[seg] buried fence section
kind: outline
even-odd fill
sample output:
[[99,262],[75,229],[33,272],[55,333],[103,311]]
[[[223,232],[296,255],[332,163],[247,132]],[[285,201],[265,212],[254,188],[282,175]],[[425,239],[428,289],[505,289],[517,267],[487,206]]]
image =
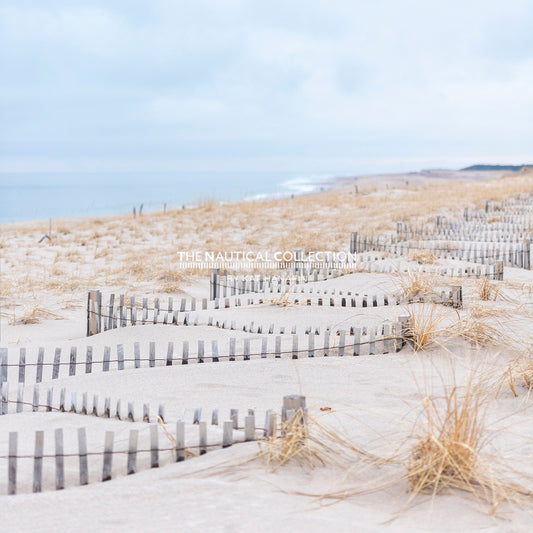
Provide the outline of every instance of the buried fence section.
[[[106,430],[103,434],[103,447],[97,446],[91,449],[88,445],[86,428],[56,428],[52,432],[34,431],[33,454],[27,450],[29,443],[21,441],[18,432],[10,432],[7,455],[0,455],[0,460],[5,460],[7,464],[7,494],[31,491],[37,493],[46,490],[62,490],[71,486],[89,484],[91,478],[95,481],[108,481],[117,475],[130,475],[136,473],[139,469],[156,468],[173,461],[179,462],[191,457],[200,456],[211,450],[229,447],[238,442],[247,442],[256,440],[255,414],[253,410],[248,410],[243,427],[238,426],[238,412],[232,409],[229,420],[225,420],[222,427],[215,426],[218,436],[208,433],[208,422],[199,419],[196,432],[191,430],[196,426],[187,426],[183,420],[177,420],[174,435],[159,423],[152,423],[148,433],[144,433],[143,445],[139,445],[139,430],[135,428],[130,429],[128,441],[116,440],[114,431]],[[160,439],[159,431],[163,431],[167,438]],[[45,447],[45,440],[49,440],[53,447]],[[141,453],[145,458],[140,464],[138,459]],[[160,455],[164,452],[171,453],[172,458],[168,455]],[[77,439],[72,440],[71,435],[77,435]],[[77,464],[78,475],[73,467]]]
[[[16,378],[8,371],[11,366],[16,369],[17,384],[25,385],[28,367],[36,367],[35,383],[39,384],[47,377],[43,369],[51,366],[51,380],[79,375],[77,367],[82,364],[85,373],[119,371],[137,368],[149,368],[197,363],[276,358],[287,358],[298,359],[304,357],[329,356],[335,348],[338,355],[345,355],[353,348],[353,355],[384,354],[400,350],[399,344],[402,339],[402,330],[398,322],[386,322],[378,325],[366,326],[326,327],[321,335],[321,328],[311,325],[301,328],[270,325],[270,329],[258,324],[246,329],[260,336],[239,338],[231,337],[222,341],[198,339],[196,343],[196,353],[190,353],[188,340],[181,341],[181,348],[172,341],[168,342],[163,349],[157,347],[154,341],[149,341],[147,352],[143,350],[139,342],[134,342],[132,346],[126,347],[120,342],[113,351],[111,346],[104,346],[98,355],[91,346],[86,347],[86,360],[77,357],[77,347],[70,347],[68,360],[61,360],[62,348],[53,349],[53,361],[45,362],[45,349],[37,348],[37,362],[27,362],[28,352],[26,348],[20,349],[19,363],[8,363],[8,349],[3,349],[0,355],[0,386],[8,383],[9,377]],[[462,286],[456,286],[442,296],[442,303],[458,308],[462,306]],[[61,371],[61,367],[68,367],[68,373]]]
[[[113,466],[115,454],[128,454],[127,474],[136,471],[136,452],[149,454],[150,468],[159,467],[161,451],[175,451],[177,460],[187,455],[187,448],[198,449],[200,455],[214,447],[229,446],[234,442],[234,434],[225,427],[222,440],[217,443],[207,443],[207,422],[201,419],[201,408],[195,409],[193,425],[197,424],[199,428],[197,443],[185,446],[185,440],[180,446],[180,426],[186,427],[182,418],[177,426],[176,447],[160,447],[158,435],[159,424],[151,423],[150,428],[150,445],[145,449],[138,450],[132,446],[134,437],[130,435],[130,444],[127,450],[115,449],[113,432],[106,432],[104,450],[88,450],[85,429],[78,429],[78,450],[75,454],[70,450],[66,451],[64,445],[64,436],[62,428],[54,431],[55,454],[45,453],[44,445],[45,433],[41,431],[35,432],[35,446],[33,455],[17,454],[17,435],[11,436],[9,456],[5,456],[10,465],[8,475],[11,493],[16,493],[17,459],[33,459],[33,491],[37,492],[51,487],[51,458],[55,464],[55,487],[58,491],[73,482],[65,478],[65,457],[79,457],[79,485],[87,484],[89,480],[88,463],[88,456],[102,457],[101,479],[105,481],[111,479],[112,473],[117,469]],[[230,411],[230,419],[233,430],[245,432],[238,440],[250,441],[255,439],[254,410],[249,410],[244,422],[244,427],[239,427],[238,412],[235,408]],[[53,391],[49,391],[50,400],[45,405],[31,404],[32,410],[39,410],[68,411],[65,407],[66,390],[62,388],[60,392],[59,407],[52,405]],[[69,412],[87,415],[87,393],[83,394],[83,408],[79,411],[76,406],[77,393],[71,392],[71,407]],[[111,407],[113,403],[109,397],[106,398],[104,412],[98,412],[98,397],[94,395],[94,405],[93,414],[108,417],[112,414]],[[218,410],[213,409],[211,420],[213,426],[218,426]],[[160,404],[158,412],[158,422],[164,424],[164,409]],[[120,399],[116,401],[117,407],[114,416],[120,420]],[[170,433],[165,428],[165,432],[168,437]],[[72,476],[72,467],[68,469]],[[151,422],[148,415],[146,421]],[[34,387],[34,394],[38,387]],[[196,455],[193,451],[190,455]]]
[[[356,308],[394,306],[428,300],[445,305],[449,305],[449,298],[443,294],[440,300],[438,296],[420,295],[408,299],[400,297],[397,293],[365,294],[359,294],[349,289],[341,290],[300,286],[288,287],[282,296],[284,305],[290,305]],[[169,297],[168,310],[160,309],[157,298],[153,309],[156,317],[149,321],[147,316],[143,323],[155,323],[184,326],[199,325],[233,329],[237,327],[234,321],[230,321],[222,317],[216,318],[203,312],[207,306],[196,312],[195,300],[181,300],[180,312],[172,310],[172,299]],[[414,269],[407,266],[399,269],[390,264],[368,263],[365,267],[367,271],[391,273],[394,271],[407,272],[417,271],[452,276],[489,277],[500,280],[503,276],[503,261],[490,265],[480,265],[476,267],[453,268],[449,267],[421,267]],[[244,301],[239,297],[226,298],[222,301],[217,297],[213,302],[209,309],[217,310],[242,306],[259,305],[272,301],[267,295],[253,294]],[[238,328],[251,332],[255,329],[268,330],[261,325],[255,324],[253,320],[248,324],[239,325]],[[115,321],[122,326],[135,323],[126,321]],[[147,298],[143,298],[143,306],[147,304]],[[172,321],[164,318],[172,314]],[[158,316],[164,316],[161,322]],[[305,293],[306,297],[299,297]],[[114,327],[111,323],[109,327]]]

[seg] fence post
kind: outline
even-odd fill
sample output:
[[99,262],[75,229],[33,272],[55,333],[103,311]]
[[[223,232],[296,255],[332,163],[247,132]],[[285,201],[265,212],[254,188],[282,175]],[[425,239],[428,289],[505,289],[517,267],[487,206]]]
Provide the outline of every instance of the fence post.
[[102,298],[101,291],[97,290],[91,290],[88,294],[87,324],[87,337],[101,332],[102,328],[101,329],[102,312],[101,314]]
[[300,409],[305,415],[307,411],[306,406],[306,397],[299,395],[288,395],[283,397],[282,412],[282,423],[287,422],[288,418],[287,413],[290,411],[297,413]]

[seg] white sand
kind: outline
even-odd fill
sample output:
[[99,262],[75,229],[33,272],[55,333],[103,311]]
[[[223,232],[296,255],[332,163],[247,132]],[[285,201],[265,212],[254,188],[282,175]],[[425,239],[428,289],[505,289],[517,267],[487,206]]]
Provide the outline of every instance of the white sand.
[[[304,468],[292,463],[273,472],[260,460],[241,464],[257,452],[258,443],[244,443],[175,464],[171,452],[162,452],[160,469],[148,470],[148,453],[139,458],[139,474],[125,477],[125,457],[116,455],[112,482],[100,483],[101,457],[90,458],[90,486],[77,487],[77,458],[66,458],[66,491],[54,491],[54,461],[45,459],[43,494],[31,494],[32,460],[20,460],[18,495],[7,497],[7,460],[0,459],[1,528],[7,531],[269,531],[399,531],[477,531],[490,532],[533,530],[532,514],[514,505],[502,504],[493,515],[487,505],[464,493],[419,496],[410,504],[403,465],[371,466],[354,457],[352,463]],[[202,418],[208,421],[212,408],[219,408],[221,422],[229,418],[229,409],[238,408],[241,422],[247,409],[255,409],[257,426],[262,426],[266,409],[280,410],[284,394],[305,394],[309,412],[359,447],[386,458],[410,445],[417,417],[421,415],[426,397],[439,394],[444,383],[464,383],[470,370],[501,377],[517,353],[502,336],[502,344],[476,349],[458,339],[445,340],[415,356],[408,347],[397,354],[337,358],[275,359],[166,366],[161,362],[154,368],[117,370],[115,365],[106,373],[95,367],[92,373],[68,377],[68,367],[62,367],[59,380],[50,380],[51,369],[47,366],[41,389],[41,403],[47,388],[53,386],[56,399],[60,388],[78,393],[78,406],[83,392],[99,395],[100,409],[106,396],[134,403],[136,413],[141,414],[143,403],[150,403],[152,415],[162,403],[171,432],[185,408],[187,443],[194,443],[198,427],[191,424],[194,408],[202,407]],[[62,347],[65,361],[71,345],[77,346],[80,361],[88,344],[95,348],[95,360],[100,360],[103,347],[122,344],[131,356],[133,342],[141,342],[143,357],[151,340],[157,343],[157,357],[165,357],[169,340],[177,347],[186,339],[193,348],[198,340],[218,340],[223,353],[230,337],[252,339],[252,346],[259,346],[259,335],[204,326],[191,327],[152,325],[121,328],[85,338],[84,290],[71,293],[73,309],[60,309],[63,320],[42,320],[39,324],[9,325],[9,315],[2,318],[2,346],[8,346],[10,362],[17,363],[19,347],[27,347],[27,361],[36,361],[37,347],[44,346],[47,362],[52,360],[55,347]],[[90,449],[102,450],[105,430],[115,430],[115,449],[126,449],[130,428],[140,429],[139,448],[149,447],[149,425],[66,413],[13,413],[0,417],[0,455],[7,455],[8,431],[19,431],[19,453],[33,454],[34,430],[45,430],[45,450],[53,454],[53,431],[60,426],[65,431],[65,452],[77,452],[77,428],[86,426]],[[487,417],[488,451],[514,470],[509,478],[533,489],[533,428],[526,390],[518,386],[519,398],[515,398],[504,381],[499,393],[491,394]],[[340,322],[366,325],[394,318],[403,307],[356,309],[296,306],[267,305],[214,311],[203,314],[243,324],[251,323],[296,325],[300,330],[310,325],[325,327]],[[514,323],[513,338],[524,346],[531,341],[528,292],[523,285],[533,285],[533,272],[506,268],[504,287],[509,298],[492,304],[495,308],[519,311],[522,321],[506,318],[493,325],[507,332]],[[397,277],[379,274],[358,274],[311,284],[322,289],[349,290],[361,293],[389,293],[399,286]],[[337,502],[295,493],[326,494],[343,489],[377,488],[371,493],[352,496]],[[480,303],[473,279],[464,282],[465,310]],[[206,281],[191,280],[179,293],[206,297]],[[45,290],[35,289],[45,308],[57,309],[59,298]],[[209,443],[220,442],[221,428],[209,426]],[[16,369],[10,369],[10,398],[16,399]],[[19,261],[30,242],[22,235]],[[27,367],[27,382],[34,381],[34,368]],[[306,335],[299,334],[300,348],[307,348]],[[160,428],[159,442],[171,445]],[[99,287],[112,293],[116,284]],[[448,309],[448,322],[458,313]],[[31,401],[31,388],[27,388],[25,401]],[[284,346],[290,346],[290,335],[285,335]],[[236,431],[235,440],[243,439],[242,431]],[[9,249],[10,261],[17,255]]]

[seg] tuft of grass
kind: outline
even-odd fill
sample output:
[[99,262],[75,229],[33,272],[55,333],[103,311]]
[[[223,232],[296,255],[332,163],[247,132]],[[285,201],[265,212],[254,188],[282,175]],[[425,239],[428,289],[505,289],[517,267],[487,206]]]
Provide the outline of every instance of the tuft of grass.
[[434,289],[435,285],[435,281],[433,277],[425,273],[408,271],[405,275],[403,274],[399,275],[398,290],[398,295],[404,299],[409,299],[422,296],[437,296],[438,294]]
[[61,320],[64,318],[57,314],[45,309],[35,305],[32,309],[25,309],[22,315],[12,317],[10,324],[13,325],[24,325],[35,324],[39,323],[43,320]]
[[450,490],[460,490],[470,493],[490,505],[492,513],[501,502],[523,503],[524,496],[530,497],[531,493],[521,486],[506,482],[502,472],[496,469],[498,458],[490,456],[487,451],[488,435],[486,420],[489,402],[488,388],[485,379],[476,379],[471,374],[462,388],[455,383],[445,389],[442,397],[425,398],[423,405],[424,413],[420,427],[405,462],[406,478],[411,495],[410,500],[421,494],[430,494],[434,495]]
[[275,426],[273,435],[266,441],[266,450],[261,453],[266,458],[268,467],[275,471],[278,468],[283,466],[290,461],[294,461],[301,465],[314,466],[317,461],[322,464],[325,464],[312,442],[308,439],[307,416],[303,409],[300,409],[281,426],[281,436],[277,436],[277,429]]
[[499,318],[506,315],[505,310],[491,309],[487,309],[481,306],[473,306],[463,318],[458,314],[458,319],[450,328],[449,333],[463,338],[468,341],[473,345],[477,347],[483,346],[492,343],[496,343],[506,339],[508,337],[497,326],[490,324],[494,322],[494,318]]
[[[371,465],[380,465],[391,462],[391,460],[377,456],[355,445],[350,439],[339,432],[338,427],[330,427],[322,422],[318,417],[311,416],[300,409],[282,425],[278,435],[278,428],[274,427],[274,435],[263,441],[259,441],[260,450],[254,459],[259,458],[264,459],[268,468],[274,471],[290,462],[305,468],[314,468],[318,466],[335,466],[345,469],[353,466],[355,462],[362,460]],[[331,416],[332,409],[327,407],[320,419],[325,416]],[[329,497],[336,498],[333,494]]]
[[483,396],[470,385],[462,395],[458,389],[455,385],[451,390],[447,392],[441,402],[437,403],[433,398],[424,400],[425,427],[412,448],[407,465],[407,480],[412,494],[437,493],[446,488],[469,489],[479,484],[480,453],[484,428],[480,414],[483,403]]
[[409,325],[405,334],[406,338],[412,343],[415,352],[423,350],[434,344],[438,336],[447,332],[447,329],[442,327],[444,321],[446,317],[447,311],[435,304],[431,303],[424,303],[422,304],[417,304],[409,308],[408,312],[409,316]]
[[157,278],[157,287],[159,291],[166,293],[176,293],[180,291],[182,287],[183,282],[185,278],[184,273],[177,269],[169,268],[161,271]]
[[511,364],[508,367],[503,377],[502,381],[507,381],[512,392],[515,397],[519,396],[517,388],[517,383],[531,391],[533,388],[533,361],[529,355],[523,355]]
[[483,278],[478,280],[476,284],[476,291],[479,297],[483,301],[495,301],[500,294],[500,288],[496,284],[492,282],[487,278]]
[[281,294],[277,297],[272,297],[270,301],[271,304],[284,307],[288,306],[291,302],[290,301],[290,290],[287,290]]
[[433,264],[438,260],[437,256],[432,253],[428,250],[416,250],[418,251],[413,251],[408,255],[408,260],[415,261],[419,264]]

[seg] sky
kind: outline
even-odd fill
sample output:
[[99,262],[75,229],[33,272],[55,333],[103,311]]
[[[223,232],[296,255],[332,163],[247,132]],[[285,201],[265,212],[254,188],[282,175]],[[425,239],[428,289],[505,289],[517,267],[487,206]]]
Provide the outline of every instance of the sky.
[[440,167],[456,168],[473,163],[533,163],[533,2],[529,0],[450,0],[438,2],[427,0],[268,0],[90,0],[0,0],[0,173],[52,172],[209,171],[287,171],[346,173],[371,170],[411,170]]

